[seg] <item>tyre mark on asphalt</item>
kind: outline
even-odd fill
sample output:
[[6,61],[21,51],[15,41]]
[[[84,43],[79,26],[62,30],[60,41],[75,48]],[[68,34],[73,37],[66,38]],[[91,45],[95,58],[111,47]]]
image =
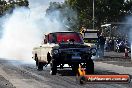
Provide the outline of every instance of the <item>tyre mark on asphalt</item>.
[[[71,75],[70,77],[61,76],[57,74],[57,75],[51,76],[49,73],[50,70],[49,69],[44,69],[43,71],[37,71],[37,70],[33,70],[33,72],[35,72],[36,74],[43,76],[43,77],[50,78],[50,83],[49,84],[53,85],[53,84],[60,85],[62,86],[65,87],[65,88],[70,87],[70,88],[75,88],[75,87],[80,86],[76,84],[76,83]],[[32,69],[36,69],[36,68],[23,67],[26,68],[28,70],[32,71]],[[71,79],[72,79],[72,80]],[[81,87],[81,86],[80,87]]]
[[[51,77],[51,76],[48,72],[50,71],[48,70],[43,69],[45,70],[39,73],[39,75],[45,76],[45,74],[47,78],[47,76],[51,78],[52,79],[53,77],[55,81],[56,79],[58,81],[58,77],[61,81],[66,81],[67,82],[66,85],[67,83],[72,85],[76,85],[76,87],[77,88],[82,88],[80,87],[86,88],[84,87],[88,88],[86,87],[93,88],[93,87],[96,88],[106,88],[106,86],[110,88],[125,88],[126,85],[127,86],[129,87],[127,88],[132,88],[127,85],[127,84],[124,86],[125,85],[117,84],[89,84],[81,86],[77,84],[76,84],[75,77],[69,76],[58,76],[58,73],[57,76],[55,76]],[[117,74],[119,73],[109,72],[105,72],[105,74]],[[97,70],[96,74],[100,73],[101,74],[102,73],[103,75],[104,71],[99,71]],[[29,67],[25,67],[29,69],[27,70],[32,70],[36,68]],[[60,83],[58,84],[58,82],[57,83],[58,85],[61,85]],[[54,84],[54,81],[53,82]]]
[[23,87],[28,88],[48,88],[46,87],[50,88],[52,87],[44,83],[41,83],[41,82],[34,80],[36,79],[33,79],[38,77],[34,77],[34,73],[33,75],[29,73],[28,72],[21,69],[15,66],[9,65],[4,65],[3,67],[5,72],[8,73],[8,76],[6,76],[11,78],[8,78],[12,83],[14,85],[18,88],[25,88]]
[[[20,74],[23,76],[26,76],[22,74],[26,74],[28,76],[29,73],[30,77],[27,77],[30,79],[34,77],[34,78],[38,78],[34,80],[38,80],[40,83],[40,81],[49,85],[52,85],[53,87],[57,86],[55,87],[58,88],[60,85],[60,88],[64,87],[67,88],[68,84],[67,86],[67,82],[65,82],[65,80],[63,85],[57,84],[58,82],[61,83],[62,81],[62,79],[58,79],[58,76],[57,78],[55,77],[54,76],[51,81],[51,78],[50,80],[48,79],[47,81],[47,78],[41,75],[39,75],[30,71],[27,70],[27,69],[20,67],[22,66],[16,66],[18,67],[14,66],[16,67],[10,67],[11,71],[12,70],[16,70],[17,68],[20,72],[17,73]],[[71,85],[68,87],[73,87]],[[74,88],[77,86],[73,86]],[[5,67],[8,68],[9,68],[9,67]],[[31,78],[31,76],[32,76],[32,77]],[[55,82],[55,80],[56,80],[56,81]],[[52,82],[52,83],[51,84],[51,82]],[[56,84],[56,82],[57,82],[57,83]]]
[[[49,88],[50,87],[57,88],[68,88],[66,87],[73,88],[107,88],[105,87],[114,88],[125,88],[123,87],[131,88],[131,84],[130,86],[126,84],[127,85],[113,84],[90,84],[82,85],[76,84],[75,76],[60,76],[60,74],[58,74],[55,76],[51,76],[49,73],[49,67],[47,70],[47,68],[42,71],[37,71],[35,66],[33,65],[18,65],[20,66],[16,65],[18,66],[7,65],[7,68],[13,71],[17,70],[20,75],[24,76],[24,78],[26,77],[27,79],[31,79],[30,81],[32,82],[32,78],[33,79],[37,81],[38,83],[36,84],[39,84],[40,82],[41,86],[40,88],[46,88],[49,86]],[[103,74],[104,72],[100,71],[95,72],[97,73],[97,74],[102,72]],[[48,86],[42,86],[45,84],[48,85]],[[110,73],[108,72],[106,72],[106,73]],[[38,86],[37,88],[39,88]],[[5,66],[6,68],[6,65]]]

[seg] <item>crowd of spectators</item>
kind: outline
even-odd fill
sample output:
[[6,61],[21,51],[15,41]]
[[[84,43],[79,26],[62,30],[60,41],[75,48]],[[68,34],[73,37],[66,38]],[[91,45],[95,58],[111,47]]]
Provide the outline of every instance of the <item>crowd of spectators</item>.
[[125,51],[125,48],[129,50],[130,46],[130,44],[127,39],[115,38],[117,39],[108,39],[110,38],[106,39],[105,46],[106,47],[104,47],[106,51],[110,51],[123,52]]
[[127,48],[128,52],[131,52],[130,46],[130,42],[128,42],[128,39],[120,38],[112,38],[106,37],[101,33],[98,37],[98,44],[97,49],[98,47],[98,53],[97,53],[99,57],[105,56],[104,55],[105,50],[107,52],[111,51],[120,52],[125,52],[125,48],[126,50]]

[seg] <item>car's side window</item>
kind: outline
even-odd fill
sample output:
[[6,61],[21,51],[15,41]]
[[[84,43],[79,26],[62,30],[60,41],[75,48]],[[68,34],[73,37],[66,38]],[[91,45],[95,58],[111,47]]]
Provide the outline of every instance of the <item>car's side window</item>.
[[56,43],[57,42],[56,39],[56,34],[54,33],[50,34],[49,35],[49,43]]
[[45,34],[44,43],[45,44],[47,44],[48,40],[48,36],[46,35]]

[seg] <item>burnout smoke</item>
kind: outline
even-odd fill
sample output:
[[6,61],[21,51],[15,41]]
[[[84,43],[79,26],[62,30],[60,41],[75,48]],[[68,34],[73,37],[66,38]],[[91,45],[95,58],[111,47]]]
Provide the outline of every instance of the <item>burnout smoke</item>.
[[[58,1],[56,0],[33,0],[29,0],[30,8],[31,9],[23,8],[25,7],[20,8],[16,8],[13,13],[14,14],[8,15],[7,15],[1,18],[0,22],[2,23],[1,30],[2,35],[0,41],[0,58],[14,59],[25,60],[32,60],[32,51],[33,47],[38,45],[41,44],[43,37],[44,33],[56,31],[61,31],[66,29],[63,28],[63,24],[62,24],[56,20],[52,20],[52,21],[45,17],[45,11],[47,7],[48,9],[49,3],[51,1]],[[58,0],[59,1],[64,1],[62,0]]]

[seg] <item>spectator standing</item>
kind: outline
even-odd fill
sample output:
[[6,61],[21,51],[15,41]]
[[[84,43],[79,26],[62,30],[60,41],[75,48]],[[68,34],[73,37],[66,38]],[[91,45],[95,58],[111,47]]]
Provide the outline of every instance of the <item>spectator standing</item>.
[[100,51],[99,57],[105,56],[104,55],[104,47],[106,39],[104,35],[103,34],[102,32],[99,37],[99,42],[98,40]]

